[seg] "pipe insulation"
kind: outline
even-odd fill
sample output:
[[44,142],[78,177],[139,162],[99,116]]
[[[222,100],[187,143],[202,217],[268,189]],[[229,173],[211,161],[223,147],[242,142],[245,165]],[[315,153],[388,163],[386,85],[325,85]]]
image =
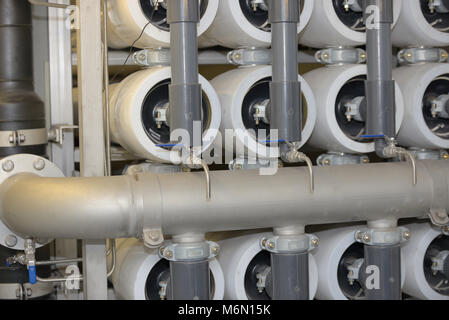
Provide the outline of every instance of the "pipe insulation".
[[313,194],[309,190],[309,170],[303,167],[279,169],[276,175],[262,177],[257,170],[237,172],[219,171],[209,173],[215,195],[211,201],[207,201],[204,196],[205,190],[203,173],[153,174],[138,174],[131,176],[79,178],[44,178],[28,173],[13,175],[2,183],[0,189],[0,217],[6,226],[18,234],[39,238],[98,239],[140,237],[144,229],[161,227],[164,233],[170,235],[283,227],[294,225],[309,225],[358,221],[373,221],[391,218],[423,217],[431,208],[449,208],[449,161],[417,161],[418,184],[414,186],[409,163],[387,163],[333,167],[314,167],[316,188]]
[[[134,41],[138,39],[143,30],[143,33],[139,40],[134,44],[135,47],[142,48],[170,47],[170,27],[167,21],[167,8],[165,3],[159,5],[158,10],[154,11],[154,6],[151,1],[145,0],[108,0],[108,16],[107,22],[108,46],[114,49],[123,49],[131,46]],[[198,24],[198,36],[200,37],[207,30],[214,20],[219,6],[219,0],[201,0],[200,11],[200,20]]]
[[[445,10],[436,10],[432,13],[429,7],[430,1],[426,0],[406,0],[396,25],[393,30],[392,37],[393,44],[398,47],[403,48],[414,46],[444,47],[449,45],[449,12],[446,7]],[[443,6],[449,5],[447,0],[433,2]]]
[[[249,47],[271,47],[271,26],[269,22],[267,1],[261,1],[261,4],[254,10],[251,4],[252,0],[220,0],[219,7],[216,16],[211,26],[199,40],[200,46],[208,46],[219,45],[230,48]],[[297,35],[301,32],[307,24],[311,16],[314,5],[316,0],[302,0],[300,22],[297,26]]]
[[[334,46],[358,46],[366,44],[366,38],[365,27],[363,23],[363,10],[361,7],[357,8],[350,8],[347,12],[344,8],[343,0],[314,0],[313,11],[309,22],[300,36],[300,44],[315,48],[324,48]],[[393,0],[394,25],[399,17],[403,4],[403,0]],[[404,1],[407,3],[410,1]]]
[[[366,97],[364,84],[367,74],[367,65],[346,65],[344,66],[332,66],[320,68],[309,72],[304,75],[304,79],[310,86],[316,99],[317,117],[315,128],[308,143],[313,147],[327,151],[334,152],[357,153],[365,154],[374,152],[375,149],[374,142],[365,139],[361,139],[361,135],[365,134],[366,130],[366,99],[358,100],[357,99]],[[395,88],[396,112],[396,128],[398,131],[404,118],[404,99],[398,84]],[[351,120],[347,120],[345,104],[353,101],[358,101],[357,108],[351,103],[350,106],[352,112],[358,110]]]
[[[136,72],[126,78],[119,84],[110,85],[110,125],[111,137],[114,142],[119,144],[131,153],[148,160],[166,163],[179,163],[181,160],[178,152],[172,151],[168,145],[170,141],[170,130],[171,124],[168,117],[171,108],[169,102],[169,85],[171,81],[171,67],[153,68]],[[203,133],[202,150],[204,151],[211,146],[217,136],[221,121],[221,112],[220,101],[212,85],[203,77],[199,75],[199,80],[202,90],[202,109]]]
[[407,147],[416,147],[428,149],[449,149],[449,102],[446,106],[445,99],[449,93],[449,64],[428,64],[405,66],[393,70],[393,75],[403,94],[406,107],[404,121],[398,135],[397,139],[400,144]]
[[[145,247],[141,240],[133,239],[119,239],[117,247],[117,261],[115,269],[111,279],[118,298],[124,300],[159,300],[160,296],[159,292],[161,288],[160,283],[169,272],[169,262],[160,258],[157,249],[150,249]],[[224,295],[224,274],[217,259],[210,259],[209,264],[211,274],[212,300],[222,300]]]
[[[211,82],[217,93],[222,106],[222,122],[220,128],[221,133],[224,139],[227,130],[231,130],[235,133],[233,140],[238,158],[250,155],[257,156],[258,159],[276,158],[280,155],[278,148],[271,147],[265,143],[260,141],[257,135],[258,130],[270,130],[270,112],[265,108],[265,115],[257,123],[254,118],[255,114],[253,106],[258,103],[264,101],[270,101],[270,95],[269,84],[272,74],[272,68],[269,66],[258,66],[254,67],[243,67],[226,72],[214,78]],[[302,76],[297,75],[299,82],[301,83],[302,95],[302,138],[301,146],[305,144],[314,130],[317,114],[315,98],[311,88]],[[239,148],[236,146],[242,146],[245,148]]]

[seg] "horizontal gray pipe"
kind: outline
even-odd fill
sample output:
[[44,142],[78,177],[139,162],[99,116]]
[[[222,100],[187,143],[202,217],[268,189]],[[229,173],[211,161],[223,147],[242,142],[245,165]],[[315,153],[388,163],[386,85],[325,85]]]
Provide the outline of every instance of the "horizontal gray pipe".
[[91,178],[43,178],[28,174],[19,174],[8,179],[0,187],[0,217],[11,230],[23,235],[44,238],[64,238],[93,239],[139,237],[144,228],[161,225],[165,234],[181,234],[189,232],[203,232],[226,231],[290,226],[377,220],[389,218],[402,218],[421,217],[427,214],[431,208],[449,208],[448,184],[449,180],[449,161],[418,161],[418,185],[413,186],[411,165],[407,163],[390,163],[333,167],[315,167],[316,193],[310,193],[308,172],[306,168],[282,168],[275,176],[260,176],[258,170],[237,172],[219,171],[211,173],[212,201],[206,201],[204,173],[185,173],[160,175],[146,174],[131,176]]

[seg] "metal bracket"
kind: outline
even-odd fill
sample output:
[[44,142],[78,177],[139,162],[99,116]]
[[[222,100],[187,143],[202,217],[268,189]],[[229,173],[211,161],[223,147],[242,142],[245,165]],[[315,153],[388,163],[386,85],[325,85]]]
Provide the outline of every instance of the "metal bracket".
[[439,63],[446,62],[449,56],[447,51],[443,49],[439,48],[416,47],[414,48],[409,48],[403,49],[399,51],[397,56],[400,64],[412,64],[433,63]]
[[333,152],[329,152],[329,153],[321,155],[317,158],[317,166],[338,166],[343,165],[364,164],[368,164],[370,161],[369,157],[365,155],[350,154]]
[[208,260],[216,257],[220,251],[220,247],[217,243],[209,241],[197,243],[174,243],[170,242],[165,245],[159,249],[159,254],[160,258],[165,259],[169,261],[185,261],[183,262]]
[[62,124],[58,124],[60,125],[56,125],[52,126],[48,133],[48,141],[50,141],[62,145],[64,141],[64,131],[66,131],[78,129],[78,126],[74,125]]
[[449,218],[448,214],[447,209],[430,209],[429,217],[433,225],[440,227],[445,227],[445,226],[449,225]]
[[46,128],[42,128],[38,129],[21,130],[11,131],[0,131],[0,147],[9,147],[24,146],[39,145],[46,144],[48,141],[47,132]]
[[152,229],[144,229],[143,232],[143,237],[144,245],[149,248],[156,248],[160,247],[163,243],[164,242],[164,238],[163,233],[161,228],[154,228]]
[[271,65],[272,61],[272,54],[270,49],[259,48],[253,47],[246,48],[242,48],[231,51],[227,54],[227,59],[230,64],[241,66],[269,65]]
[[171,56],[170,49],[164,48],[150,48],[138,51],[133,54],[133,60],[135,64],[144,67],[170,66]]
[[411,235],[410,231],[404,227],[400,227],[392,230],[376,229],[371,229],[359,230],[354,233],[354,237],[357,242],[367,245],[374,246],[385,246],[396,245],[407,241],[410,239]]
[[355,281],[358,281],[360,277],[360,272],[365,260],[364,258],[360,258],[362,259],[358,259],[351,265],[350,265],[347,267],[348,273],[347,277],[350,284],[351,285],[353,285]]
[[422,149],[412,148],[408,150],[410,151],[409,152],[413,154],[417,160],[449,160],[449,154],[447,151],[443,150],[432,150]]
[[317,248],[319,244],[319,238],[314,235],[308,234],[301,234],[303,235],[285,236],[276,236],[269,238],[262,238],[260,241],[260,245],[261,249],[273,253],[298,253],[309,252]]
[[442,251],[436,256],[431,258],[432,262],[431,270],[435,276],[438,272],[444,272],[445,264],[445,262],[448,258],[449,260],[449,251],[445,250],[447,251]]
[[359,64],[366,62],[367,56],[366,52],[364,50],[356,48],[338,47],[334,47],[316,51],[315,58],[318,63],[329,65]]

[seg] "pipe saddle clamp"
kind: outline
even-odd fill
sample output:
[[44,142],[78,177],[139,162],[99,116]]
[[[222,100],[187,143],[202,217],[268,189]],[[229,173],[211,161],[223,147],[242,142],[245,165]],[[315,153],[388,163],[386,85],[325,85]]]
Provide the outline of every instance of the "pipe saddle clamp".
[[276,236],[269,238],[262,238],[260,241],[260,246],[262,250],[265,250],[271,253],[284,254],[289,254],[309,252],[317,248],[319,244],[319,238],[313,235],[307,234],[292,236]]
[[159,254],[160,258],[173,262],[188,262],[209,260],[214,258],[219,254],[220,248],[218,244],[214,242],[208,241],[198,243],[174,243],[170,242],[163,246],[159,250]]
[[400,244],[409,240],[411,236],[410,231],[406,228],[400,227],[396,229],[385,229],[387,230],[379,229],[372,229],[360,230],[356,231],[354,235],[355,241],[366,245],[373,246],[391,246],[395,245]]

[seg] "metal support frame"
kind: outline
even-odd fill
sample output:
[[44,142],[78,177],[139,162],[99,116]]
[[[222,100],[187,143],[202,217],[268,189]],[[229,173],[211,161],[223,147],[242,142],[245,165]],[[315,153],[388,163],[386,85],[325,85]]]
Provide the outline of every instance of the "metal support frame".
[[[79,64],[78,65],[79,93],[80,153],[81,177],[96,177],[105,175],[105,135],[103,113],[103,76],[102,29],[102,21],[101,14],[102,0],[76,0],[80,15],[79,19],[81,28],[77,31]],[[84,299],[102,300],[107,299],[107,273],[106,240],[85,240],[83,244],[83,279]]]
[[366,43],[367,55],[367,80],[365,83],[367,103],[367,116],[366,137],[372,137],[376,138],[376,151],[377,155],[383,158],[387,157],[383,152],[386,146],[386,142],[385,138],[392,138],[396,137],[395,83],[392,78],[392,53],[391,26],[393,22],[393,4],[392,0],[363,0],[364,18],[366,27],[367,45]]

